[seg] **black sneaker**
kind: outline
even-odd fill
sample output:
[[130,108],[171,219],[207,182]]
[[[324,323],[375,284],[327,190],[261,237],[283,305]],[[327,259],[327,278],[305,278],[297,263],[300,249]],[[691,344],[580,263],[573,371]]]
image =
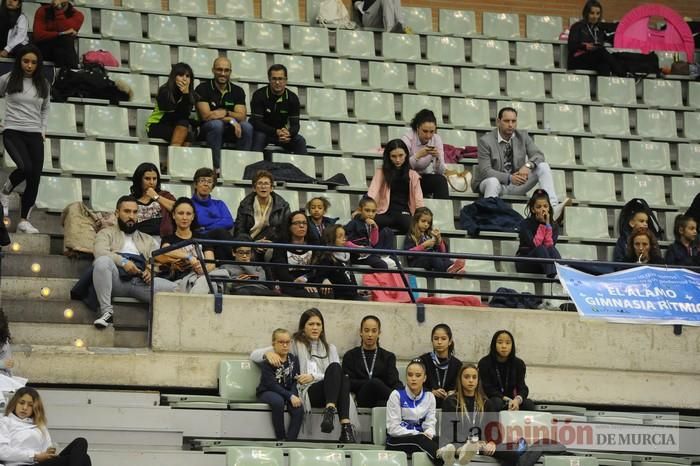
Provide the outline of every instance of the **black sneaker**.
[[105,311],[99,318],[94,321],[94,326],[99,329],[103,329],[108,327],[112,324],[113,320],[113,311]]
[[324,433],[331,433],[334,428],[334,420],[337,412],[334,407],[326,407],[323,413],[323,419],[321,425],[321,431]]
[[339,440],[340,443],[357,443],[356,440],[353,427],[351,423],[341,424],[341,432]]

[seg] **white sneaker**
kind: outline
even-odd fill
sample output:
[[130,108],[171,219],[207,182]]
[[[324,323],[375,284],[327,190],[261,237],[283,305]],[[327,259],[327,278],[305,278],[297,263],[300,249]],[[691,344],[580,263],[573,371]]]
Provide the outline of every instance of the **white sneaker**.
[[9,211],[10,195],[0,191],[0,205],[2,206],[3,212],[3,216],[5,217],[9,217]]
[[439,458],[443,460],[445,466],[452,466],[455,461],[455,446],[452,444],[448,444],[437,450],[436,454],[437,458]]
[[467,442],[457,451],[458,455],[458,463],[461,465],[467,465],[472,459],[476,454],[479,447],[477,442]]
[[32,234],[38,234],[39,230],[33,226],[30,222],[26,220],[21,220],[17,225],[17,232],[21,233]]
[[113,317],[113,311],[105,311],[99,318],[94,321],[94,326],[99,329],[104,329],[112,325]]
[[553,221],[559,224],[563,224],[564,216],[564,208],[572,204],[572,199],[567,197],[561,202],[553,207]]

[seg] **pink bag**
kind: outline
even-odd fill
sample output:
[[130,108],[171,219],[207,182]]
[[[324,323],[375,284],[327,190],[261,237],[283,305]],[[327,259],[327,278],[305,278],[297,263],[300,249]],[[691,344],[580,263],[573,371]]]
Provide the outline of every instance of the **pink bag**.
[[100,49],[101,50],[92,50],[85,53],[82,58],[84,64],[99,64],[106,67],[120,67],[120,62],[115,58],[111,52]]
[[[406,289],[404,282],[399,274],[389,273],[373,273],[363,275],[363,284],[366,286],[376,286],[401,288]],[[371,290],[371,301],[406,303],[410,303],[411,301],[408,291],[376,290]]]

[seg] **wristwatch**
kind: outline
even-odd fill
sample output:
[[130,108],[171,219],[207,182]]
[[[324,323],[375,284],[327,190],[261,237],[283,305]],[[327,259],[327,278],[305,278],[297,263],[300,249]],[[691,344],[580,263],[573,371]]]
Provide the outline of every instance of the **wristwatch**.
[[526,167],[530,169],[533,169],[535,166],[533,162],[529,161],[528,160],[525,164]]
[[157,194],[152,198],[155,202],[156,201],[158,200],[160,196]]

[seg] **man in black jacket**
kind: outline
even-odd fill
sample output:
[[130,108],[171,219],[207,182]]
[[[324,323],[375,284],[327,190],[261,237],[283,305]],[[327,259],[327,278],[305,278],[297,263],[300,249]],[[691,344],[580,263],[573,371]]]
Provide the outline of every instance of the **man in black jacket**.
[[286,88],[287,80],[287,68],[280,64],[274,64],[268,70],[269,85],[259,89],[253,94],[251,101],[251,121],[254,131],[252,151],[262,151],[269,144],[275,144],[281,146],[288,152],[299,154],[307,154],[306,140],[299,133],[299,125],[300,103],[297,95]]

